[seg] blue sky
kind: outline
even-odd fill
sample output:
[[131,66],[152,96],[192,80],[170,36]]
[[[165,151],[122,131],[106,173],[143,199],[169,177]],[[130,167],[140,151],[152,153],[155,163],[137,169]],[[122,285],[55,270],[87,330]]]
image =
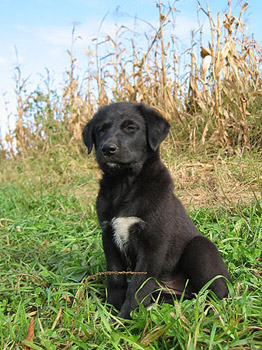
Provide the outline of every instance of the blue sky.
[[[0,125],[2,134],[5,133],[7,122],[5,104],[10,112],[14,113],[15,109],[14,86],[14,67],[19,64],[24,78],[28,78],[28,87],[33,89],[40,80],[40,75],[45,75],[45,68],[48,68],[56,83],[63,82],[63,74],[69,65],[69,58],[65,51],[70,50],[73,24],[76,23],[76,36],[80,37],[74,45],[74,51],[79,69],[85,71],[86,58],[84,49],[88,47],[93,39],[99,35],[114,34],[116,28],[115,23],[127,25],[131,29],[140,22],[133,21],[136,16],[153,24],[157,23],[158,11],[155,0],[24,0],[0,0],[0,27],[1,33],[0,42]],[[172,2],[178,11],[176,16],[177,26],[176,36],[183,42],[190,42],[190,30],[198,28],[196,10],[197,0],[181,0]],[[245,22],[248,28],[248,34],[254,33],[255,39],[262,43],[262,23],[261,19],[262,9],[262,0],[250,0],[248,9],[245,14]],[[227,0],[209,0],[211,11],[216,19],[216,12],[223,12],[227,5]],[[241,6],[246,1],[231,0],[233,9],[238,8],[237,15]],[[202,25],[207,20],[205,16],[201,16]],[[206,1],[204,0],[200,3],[205,7]],[[162,0],[162,4],[168,1]]]

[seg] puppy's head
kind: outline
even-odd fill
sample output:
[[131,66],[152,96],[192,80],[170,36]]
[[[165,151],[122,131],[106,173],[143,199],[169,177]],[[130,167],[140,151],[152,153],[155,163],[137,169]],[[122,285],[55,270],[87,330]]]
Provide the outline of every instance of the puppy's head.
[[95,145],[97,162],[104,173],[114,175],[124,171],[136,174],[140,172],[146,159],[153,153],[158,151],[160,144],[166,137],[170,127],[168,123],[157,111],[143,103],[121,102],[102,107],[98,111],[90,122],[85,127],[83,131],[83,139],[88,149],[89,154]]

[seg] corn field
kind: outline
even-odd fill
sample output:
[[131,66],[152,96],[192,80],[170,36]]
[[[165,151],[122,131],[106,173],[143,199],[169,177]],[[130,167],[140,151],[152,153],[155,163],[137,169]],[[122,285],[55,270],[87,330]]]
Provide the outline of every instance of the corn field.
[[69,50],[71,64],[66,73],[66,78],[61,92],[52,89],[48,73],[45,82],[45,88],[27,92],[27,81],[23,78],[20,69],[16,68],[15,76],[17,104],[16,127],[5,136],[5,147],[1,141],[0,148],[5,157],[20,156],[24,157],[32,153],[44,152],[57,143],[66,143],[78,152],[82,152],[81,131],[87,120],[91,118],[98,106],[119,101],[142,101],[156,108],[172,124],[172,137],[168,140],[180,147],[192,147],[195,151],[201,147],[211,150],[222,149],[230,153],[241,152],[262,147],[262,84],[261,73],[262,49],[254,39],[247,36],[242,17],[248,6],[247,2],[240,8],[238,16],[232,15],[232,5],[230,0],[226,11],[212,19],[208,0],[205,5],[199,4],[199,11],[208,18],[210,33],[209,45],[202,45],[202,29],[192,33],[192,45],[183,53],[178,52],[176,42],[174,16],[175,8],[164,5],[159,0],[156,4],[159,11],[158,27],[154,31],[151,26],[146,33],[135,32],[125,27],[118,28],[113,38],[109,35],[101,39],[94,39],[92,47],[85,51],[88,61],[84,78],[80,79],[76,73],[76,59]]

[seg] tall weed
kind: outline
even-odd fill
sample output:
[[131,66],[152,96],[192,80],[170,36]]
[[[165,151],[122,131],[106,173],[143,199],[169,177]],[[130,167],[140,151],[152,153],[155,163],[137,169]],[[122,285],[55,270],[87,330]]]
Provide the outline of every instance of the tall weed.
[[[150,23],[145,31],[135,31],[123,26],[117,29],[114,37],[96,38],[86,51],[87,65],[86,71],[82,80],[78,77],[75,64],[76,60],[71,51],[68,51],[71,63],[67,71],[62,91],[52,89],[48,71],[44,87],[31,92],[27,91],[27,82],[22,76],[20,69],[16,69],[16,85],[17,109],[15,130],[6,136],[7,149],[2,152],[2,156],[19,155],[25,157],[30,153],[44,152],[55,144],[70,144],[74,150],[80,152],[81,131],[86,121],[91,117],[98,106],[112,102],[125,101],[143,101],[155,107],[171,122],[173,129],[173,139],[169,141],[180,145],[189,145],[195,149],[200,145],[213,150],[219,148],[234,153],[261,147],[262,142],[261,71],[262,49],[254,39],[247,36],[243,16],[248,7],[247,2],[241,7],[237,16],[233,14],[230,0],[227,9],[222,16],[219,12],[215,21],[211,15],[208,0],[205,6],[199,3],[198,12],[208,18],[210,30],[210,39],[208,45],[203,46],[203,33],[201,25],[198,32],[193,32],[191,46],[182,53],[178,51],[176,32],[176,19],[178,15],[174,6],[165,4],[159,0],[156,4],[159,10],[158,26],[154,28]],[[189,62],[184,57],[189,54],[191,58]],[[75,27],[72,35],[75,36]],[[4,149],[3,142],[0,147]]]

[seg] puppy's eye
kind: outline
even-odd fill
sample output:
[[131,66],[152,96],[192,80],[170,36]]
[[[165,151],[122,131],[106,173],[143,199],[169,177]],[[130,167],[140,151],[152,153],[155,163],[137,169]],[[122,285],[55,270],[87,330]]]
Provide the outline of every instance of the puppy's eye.
[[105,131],[105,128],[103,127],[101,127],[96,130],[98,131],[96,132],[101,133]]
[[135,124],[129,124],[124,126],[124,130],[126,133],[130,133],[130,134],[135,132],[138,128]]
[[105,132],[109,127],[109,125],[105,124],[97,128],[97,132],[100,134]]
[[130,125],[128,126],[127,126],[126,130],[131,132],[136,130],[136,126],[134,125]]

